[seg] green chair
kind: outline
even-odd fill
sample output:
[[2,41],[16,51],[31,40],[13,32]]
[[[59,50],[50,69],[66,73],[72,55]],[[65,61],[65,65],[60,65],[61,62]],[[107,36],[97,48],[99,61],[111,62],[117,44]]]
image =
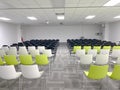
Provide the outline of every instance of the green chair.
[[103,46],[102,50],[103,49],[111,50],[111,46]]
[[73,51],[71,52],[76,53],[76,51],[81,49],[81,46],[74,46],[73,49]]
[[114,67],[113,71],[112,72],[108,72],[107,74],[111,79],[116,80],[120,80],[120,65],[116,64]]
[[86,54],[87,53],[89,49],[90,51],[91,47],[92,46],[84,46],[83,49],[85,49]]
[[102,46],[95,46],[92,48],[97,50],[97,53],[100,53],[101,47]]
[[35,56],[36,64],[41,65],[48,65],[49,63],[47,55],[43,54],[39,55],[37,55]]
[[111,49],[116,50],[120,50],[120,46],[115,46]]
[[26,65],[30,65],[34,64],[33,59],[32,61],[32,56],[30,55],[20,55],[19,57],[21,64]]
[[46,54],[42,54],[40,55],[36,55],[35,60],[36,60],[36,64],[40,65],[40,69],[43,70],[43,68],[41,66],[49,65],[49,76],[51,73],[51,64],[49,64],[48,57]]
[[[95,80],[101,80],[105,78],[107,74],[108,70],[108,65],[99,66],[97,65],[92,65],[91,64],[90,69],[89,71],[84,71],[85,76],[90,79]],[[86,87],[86,82],[85,85]],[[85,79],[84,81],[86,81]]]
[[1,56],[0,59],[0,65],[4,65],[5,64],[4,60],[3,62]]
[[15,55],[6,55],[5,54],[4,59],[7,65],[18,65],[19,63],[17,60]]

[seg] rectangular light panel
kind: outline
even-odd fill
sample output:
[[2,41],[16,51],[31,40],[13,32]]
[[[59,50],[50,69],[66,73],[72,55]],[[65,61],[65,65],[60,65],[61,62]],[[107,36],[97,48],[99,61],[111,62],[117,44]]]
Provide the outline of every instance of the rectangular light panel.
[[95,15],[90,15],[85,18],[86,19],[91,19],[95,18]]
[[119,16],[115,16],[114,18],[120,18],[120,14]]
[[112,0],[108,1],[105,5],[104,3],[104,6],[114,6],[118,4],[119,2],[120,4],[120,0]]
[[57,15],[57,19],[60,20],[64,20],[65,19],[64,15]]
[[8,21],[12,19],[10,19],[5,17],[0,17],[0,20]]
[[30,20],[37,20],[37,18],[32,16],[31,16],[26,17]]

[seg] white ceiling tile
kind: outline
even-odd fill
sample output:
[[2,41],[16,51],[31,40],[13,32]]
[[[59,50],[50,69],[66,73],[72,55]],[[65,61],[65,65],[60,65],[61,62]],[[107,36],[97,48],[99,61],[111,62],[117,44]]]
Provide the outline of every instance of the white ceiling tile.
[[54,12],[57,13],[64,13],[64,9],[54,9]]
[[77,4],[71,4],[67,3],[66,5],[65,3],[65,7],[77,7],[79,5]]
[[22,5],[22,3],[18,0],[1,0],[1,3],[4,3],[7,7],[12,8],[24,8],[26,6]]
[[64,7],[65,5],[65,0],[51,0],[51,3],[53,7]]
[[70,16],[71,13],[75,13],[76,9],[77,8],[70,8],[72,9],[67,8],[66,10],[65,8],[65,15],[67,12]]
[[65,3],[68,4],[76,4],[81,0],[65,0]]
[[[33,24],[40,24],[45,23],[46,20],[49,20],[51,24],[58,24],[61,22],[63,22],[65,24],[78,24],[82,22],[91,23],[109,22],[116,21],[116,20],[112,18],[115,16],[120,15],[120,8],[119,6],[120,4],[117,5],[115,5],[119,7],[103,7],[104,4],[110,0],[0,0],[0,16],[4,16],[12,19],[11,22],[12,23],[16,23]],[[65,20],[63,21],[58,21],[56,15],[56,13],[65,13]],[[30,22],[26,17],[29,16],[34,16],[38,18],[38,20],[34,22]],[[96,17],[92,20],[88,20],[90,21],[85,20],[85,17],[88,15],[96,15]]]

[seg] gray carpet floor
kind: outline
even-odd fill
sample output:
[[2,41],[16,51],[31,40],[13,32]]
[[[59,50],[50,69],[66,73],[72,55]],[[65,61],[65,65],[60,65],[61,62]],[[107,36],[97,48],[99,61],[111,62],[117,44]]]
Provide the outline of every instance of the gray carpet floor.
[[[88,70],[89,68],[90,67],[84,68],[78,67],[75,61],[77,58],[73,56],[70,56],[69,51],[66,44],[60,44],[57,50],[57,51],[54,63],[52,63],[51,68],[51,72],[48,71],[48,66],[44,67],[43,66],[43,70],[45,70],[45,72],[41,78],[40,79],[32,80],[23,79],[23,81],[19,83],[22,84],[22,90],[120,90],[119,87],[119,82],[117,81],[109,80],[111,79],[107,78],[101,81],[90,80],[85,77],[83,73],[84,70]],[[7,82],[6,80],[0,80],[0,90],[19,90],[18,84],[18,80],[12,80]],[[84,82],[86,81],[87,83]],[[21,78],[23,78],[22,76]]]

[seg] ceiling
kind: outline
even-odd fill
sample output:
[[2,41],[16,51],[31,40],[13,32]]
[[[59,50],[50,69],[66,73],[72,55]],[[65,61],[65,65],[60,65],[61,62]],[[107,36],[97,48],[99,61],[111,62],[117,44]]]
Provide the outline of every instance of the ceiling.
[[[112,22],[120,20],[120,19],[114,19],[115,16],[120,15],[120,4],[115,5],[117,6],[111,7],[103,7],[104,4],[110,0],[0,0],[0,17],[6,17],[12,19],[8,22],[20,24],[37,24],[41,25],[46,24],[46,20],[48,20],[50,25],[56,25],[61,23],[61,22],[66,25],[73,25],[83,23],[99,23]],[[65,15],[65,20],[57,20],[56,13],[64,13]],[[28,16],[33,16],[37,18],[39,20],[35,21],[31,21],[26,18]],[[87,20],[84,18],[89,15],[96,15],[95,19]]]

